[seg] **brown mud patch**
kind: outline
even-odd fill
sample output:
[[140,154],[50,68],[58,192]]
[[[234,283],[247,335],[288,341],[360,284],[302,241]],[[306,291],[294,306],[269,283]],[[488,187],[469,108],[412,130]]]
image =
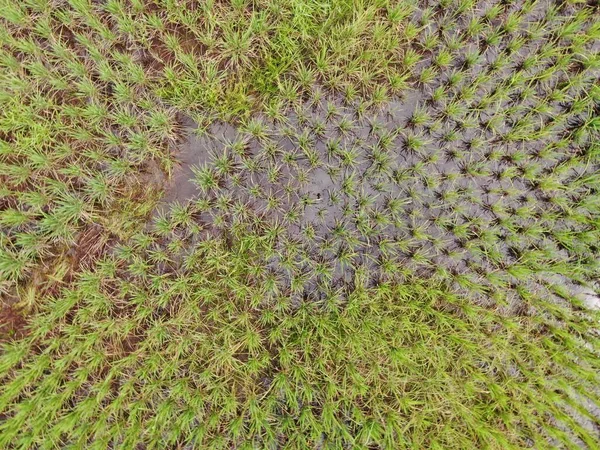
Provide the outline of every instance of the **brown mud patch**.
[[27,321],[23,314],[13,305],[4,305],[0,307],[0,343],[23,338],[27,335]]

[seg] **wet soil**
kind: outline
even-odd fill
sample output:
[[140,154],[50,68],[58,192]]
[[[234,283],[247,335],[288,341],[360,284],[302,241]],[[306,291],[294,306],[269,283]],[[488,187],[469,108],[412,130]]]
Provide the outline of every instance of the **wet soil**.
[[[524,95],[520,88],[506,96],[515,73],[533,77],[543,66],[522,71],[521,62],[539,50],[539,41],[527,39],[517,53],[507,54],[508,37],[496,48],[475,41],[456,50],[451,68],[437,69],[436,79],[423,85],[416,77],[410,90],[380,107],[368,107],[325,92],[283,110],[284,121],[257,115],[240,124],[217,122],[201,133],[191,119],[184,120],[186,138],[174,156],[179,163],[159,209],[164,215],[172,204],[189,205],[205,231],[223,234],[237,222],[254,215],[285,230],[278,239],[277,253],[270,265],[286,286],[299,278],[305,287],[304,295],[320,295],[332,287],[352,289],[358,272],[366,272],[370,284],[413,273],[455,280],[456,288],[489,303],[499,296],[510,309],[525,314],[515,286],[523,285],[542,296],[547,292],[541,276],[529,283],[518,272],[551,261],[553,266],[568,265],[582,259],[585,251],[570,249],[558,235],[587,233],[587,224],[571,218],[564,204],[582,204],[595,192],[577,181],[599,169],[581,158],[594,136],[574,140],[568,113],[570,106],[551,97],[555,88],[570,79],[569,67],[555,72],[545,83],[533,83],[534,90]],[[528,22],[542,21],[548,4],[540,1],[528,15]],[[435,49],[415,72],[434,67]],[[478,61],[465,69],[466,57],[478,51]],[[433,34],[444,16],[438,16],[428,24]],[[592,73],[580,89],[589,89],[595,80]],[[567,119],[554,123],[556,114],[566,114]],[[548,107],[542,111],[535,108],[541,101]],[[508,56],[509,64],[494,66]],[[472,294],[474,285],[484,287]],[[546,177],[553,185],[544,186]]]
[[19,339],[23,337],[27,334],[26,325],[27,327],[27,321],[24,315],[12,305],[2,305],[0,309],[0,343]]
[[[198,136],[198,126],[189,117],[183,116],[181,122],[184,139],[173,155],[176,162],[176,166],[173,174],[170,180],[164,185],[165,193],[162,199],[162,204],[168,204],[174,202],[184,203],[197,197],[199,193],[197,186],[192,181],[194,177],[193,168],[204,164],[210,161],[210,139],[206,136]],[[231,134],[236,130],[233,127],[222,124],[223,132],[226,133],[228,129]],[[221,135],[220,138],[224,139],[227,135]]]
[[[452,274],[468,274],[482,281],[486,274],[517,263],[522,253],[534,247],[547,249],[566,262],[570,255],[558,246],[549,232],[531,238],[516,231],[540,224],[549,211],[556,211],[556,218],[546,225],[548,230],[562,228],[574,231],[574,224],[562,218],[556,205],[522,175],[533,164],[541,170],[552,170],[554,162],[538,163],[520,144],[508,145],[497,142],[493,133],[481,128],[462,130],[455,123],[432,127],[413,125],[411,121],[416,108],[427,104],[427,92],[415,91],[403,100],[399,99],[360,118],[356,109],[335,98],[316,104],[306,104],[289,112],[285,124],[257,116],[250,124],[236,126],[215,123],[204,136],[196,136],[193,124],[187,128],[188,138],[177,155],[181,165],[165,195],[164,204],[206,202],[211,206],[201,214],[202,222],[224,230],[243,214],[255,214],[272,223],[281,223],[288,232],[280,241],[281,258],[285,260],[294,241],[300,241],[304,261],[298,272],[308,271],[311,266],[325,263],[334,285],[340,286],[352,280],[356,267],[368,267],[373,283],[386,278],[381,269],[391,262],[431,275],[442,268]],[[218,187],[203,187],[196,174],[202,170],[210,172]],[[343,253],[351,256],[344,268],[339,261]],[[486,143],[476,148],[470,145],[475,139]],[[517,152],[525,153],[521,160],[510,156]],[[308,283],[312,287],[326,280],[318,279]],[[497,252],[494,259],[487,257],[491,249]],[[491,232],[490,243],[484,239]],[[519,209],[529,212],[519,215]]]

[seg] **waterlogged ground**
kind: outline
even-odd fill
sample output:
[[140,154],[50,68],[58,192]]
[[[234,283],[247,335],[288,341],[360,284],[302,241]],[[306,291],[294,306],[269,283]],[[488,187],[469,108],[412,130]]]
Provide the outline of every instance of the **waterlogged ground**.
[[[350,10],[328,8],[331,2],[262,0],[257,2],[69,2],[53,6],[37,2],[14,2],[0,11],[2,54],[0,134],[0,292],[9,299],[0,316],[0,432],[0,448],[199,448],[204,449],[599,448],[598,340],[600,209],[599,196],[600,36],[595,5],[545,1],[501,2],[355,2]],[[214,109],[233,120],[211,120]],[[164,195],[155,210],[157,187]]]
[[[456,117],[446,113],[447,105],[434,101],[431,89],[416,89],[382,107],[363,107],[317,90],[313,99],[308,99],[299,107],[287,109],[279,120],[257,115],[236,125],[217,122],[202,130],[188,119],[184,120],[186,137],[175,155],[179,163],[156,214],[154,226],[180,221],[185,230],[180,236],[191,246],[209,236],[229,236],[235,227],[259,229],[274,239],[273,254],[266,255],[273,291],[286,294],[297,308],[304,302],[344,301],[357,284],[371,286],[417,274],[447,283],[471,301],[511,317],[545,314],[530,300],[537,297],[562,306],[579,302],[585,308],[600,310],[597,279],[589,269],[598,265],[588,257],[597,253],[591,214],[597,197],[596,187],[589,182],[599,168],[591,156],[592,136],[573,137],[569,130],[570,122],[586,119],[593,109],[574,116],[565,104],[549,104],[548,114],[539,114],[516,100],[494,114],[493,108],[477,111],[476,100]],[[564,406],[577,425],[596,436],[600,408],[584,396],[573,393],[577,407]],[[529,117],[531,138],[515,141],[508,139],[524,116]],[[553,416],[551,423],[583,448],[587,445],[572,433],[574,427]],[[553,116],[562,112],[566,116],[562,123],[552,127]],[[517,379],[520,369],[509,363],[505,369]],[[502,80],[493,79],[484,89],[493,90]],[[499,117],[501,131],[488,125]],[[457,96],[463,84],[449,88]],[[540,132],[546,123],[551,132]],[[549,439],[558,447],[559,439]],[[509,114],[511,104],[517,112]],[[438,84],[447,87],[447,79]]]
[[[426,22],[431,47],[430,58],[420,64],[404,95],[379,104],[349,100],[318,87],[299,104],[234,123],[215,122],[201,127],[184,118],[185,137],[174,156],[180,162],[155,216],[155,227],[179,221],[187,231],[179,237],[192,244],[208,236],[229,236],[236,227],[260,229],[274,241],[273,251],[267,257],[270,283],[297,307],[306,301],[343,300],[359,285],[376,286],[391,280],[404,280],[415,274],[446,283],[471,301],[512,318],[544,314],[533,299],[543,299],[545,304],[576,305],[592,309],[600,308],[598,277],[597,175],[598,167],[597,129],[582,127],[598,116],[597,84],[599,71],[573,61],[553,71],[547,68],[561,58],[563,40],[545,35],[544,26],[552,15],[549,3],[538,2],[524,22],[528,30],[492,46],[493,35],[466,42],[454,41],[469,24],[459,22],[447,30],[443,15]],[[574,395],[579,409],[566,407],[578,425],[597,436],[598,407],[580,395]],[[573,428],[554,416],[553,424],[584,448],[586,444],[572,434]],[[508,372],[518,378],[519,369],[509,364]],[[597,41],[583,45],[588,50],[598,46]]]
[[[436,102],[432,96],[439,85],[448,90],[448,98],[459,94],[468,82],[449,87],[446,79],[426,90],[414,90],[382,107],[361,108],[319,91],[298,108],[287,109],[278,121],[259,115],[234,126],[217,121],[201,132],[190,120],[185,121],[187,137],[175,156],[180,162],[166,191],[164,203],[176,202],[194,213],[205,233],[225,233],[233,224],[255,216],[278,229],[277,255],[271,265],[280,280],[303,284],[303,295],[335,289],[350,289],[357,269],[374,283],[415,271],[423,275],[453,278],[468,291],[474,285],[481,287],[480,300],[501,299],[508,291],[497,289],[499,285],[538,282],[555,288],[568,280],[533,275],[525,281],[518,271],[531,271],[531,265],[565,267],[584,256],[585,249],[565,246],[566,237],[588,233],[590,225],[576,214],[587,215],[586,205],[594,200],[595,190],[584,181],[599,168],[588,157],[591,141],[567,139],[570,115],[559,126],[548,126],[548,134],[539,130],[567,105],[549,104],[547,114],[539,114],[517,99],[495,114],[496,103],[481,111],[475,108],[482,94],[502,84],[502,79],[494,78],[474,94],[473,101],[456,115],[447,115],[448,103]],[[532,138],[516,142],[507,138],[521,120],[527,120]],[[500,119],[501,130],[492,128],[485,121]],[[504,298],[516,308],[520,303]]]

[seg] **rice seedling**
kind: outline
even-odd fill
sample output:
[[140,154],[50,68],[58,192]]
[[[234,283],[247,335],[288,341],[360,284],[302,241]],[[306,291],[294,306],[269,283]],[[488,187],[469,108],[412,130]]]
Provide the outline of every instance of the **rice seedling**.
[[594,290],[598,272],[598,156],[596,12],[592,3],[439,1],[424,6],[411,1],[319,2],[314,1],[152,2],[112,0],[105,4],[76,0],[65,2],[1,2],[0,17],[0,448],[597,448],[598,392],[595,294],[579,292],[578,285]]

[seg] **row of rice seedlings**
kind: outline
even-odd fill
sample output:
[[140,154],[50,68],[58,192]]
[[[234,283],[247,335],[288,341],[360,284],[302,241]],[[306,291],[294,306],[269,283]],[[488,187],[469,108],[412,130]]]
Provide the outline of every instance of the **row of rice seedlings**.
[[[0,359],[3,381],[0,391],[0,409],[4,415],[0,440],[3,446],[74,445],[94,448],[178,445],[215,448],[285,445],[289,448],[306,448],[314,445],[395,448],[465,445],[475,442],[506,447],[593,444],[596,436],[576,418],[582,415],[594,419],[593,414],[577,400],[584,396],[597,405],[600,401],[592,388],[598,363],[591,350],[583,350],[580,339],[589,340],[594,321],[547,301],[546,308],[578,328],[579,339],[542,316],[522,316],[519,323],[468,303],[436,284],[425,285],[418,278],[405,285],[385,283],[370,289],[363,272],[357,272],[351,294],[343,301],[333,290],[316,302],[292,303],[289,295],[269,289],[271,274],[260,270],[266,265],[261,255],[270,252],[269,234],[252,234],[247,229],[229,239],[204,240],[188,246],[179,269],[165,273],[147,261],[160,250],[174,260],[181,251],[162,243],[160,234],[138,233],[130,243],[86,273],[69,289],[46,304],[35,318],[30,336],[7,346]],[[524,290],[521,294],[536,306],[545,301]]]
[[131,56],[105,41],[113,33],[101,23],[96,23],[104,33],[95,36],[84,26],[78,27],[79,17],[66,10],[50,10],[48,5],[32,4],[28,12],[25,5],[10,4],[3,14],[2,50],[0,58],[3,73],[0,165],[3,203],[0,218],[2,245],[0,260],[0,281],[2,292],[14,294],[17,282],[22,295],[33,287],[27,283],[33,274],[40,272],[39,263],[41,259],[51,268],[40,270],[54,276],[52,266],[77,255],[68,250],[78,247],[83,231],[98,223],[109,232],[124,237],[140,218],[147,213],[152,204],[144,205],[133,188],[141,167],[154,158],[168,171],[172,165],[167,150],[178,137],[174,110],[164,106],[147,94],[148,80],[143,68]]
[[[588,48],[597,33],[588,7],[552,6],[540,21],[527,18],[538,3],[515,4],[511,15],[503,4],[488,5],[471,20],[477,5],[468,1],[417,9],[412,3],[355,9],[341,2],[334,15],[327,5],[304,1],[273,3],[255,11],[245,2],[195,7],[160,1],[158,9],[138,2],[110,1],[103,7],[80,1],[58,9],[43,2],[3,5],[3,116],[2,175],[10,207],[3,207],[0,274],[10,286],[56,245],[71,245],[85,223],[99,223],[126,241],[60,294],[48,295],[31,318],[30,337],[5,346],[0,361],[1,444],[6,447],[162,447],[188,444],[197,447],[373,448],[502,446],[508,448],[586,445],[593,449],[598,439],[579,419],[598,420],[581,401],[582,397],[598,406],[596,342],[589,334],[598,320],[538,294],[526,285],[533,275],[549,271],[586,282],[597,251],[595,153],[595,91],[585,94],[598,63]],[[206,194],[192,206],[178,205],[157,223],[157,235],[141,233],[127,240],[136,214],[148,209],[139,198],[126,199],[127,180],[154,157],[168,169],[167,147],[177,136],[173,111],[155,100],[154,93],[182,107],[221,106],[230,116],[247,109],[254,91],[273,95],[269,111],[284,120],[290,102],[299,105],[316,80],[354,100],[367,88],[372,101],[359,103],[351,117],[367,117],[391,95],[406,88],[408,69],[415,69],[417,87],[432,91],[432,112],[411,117],[416,134],[372,121],[371,134],[378,146],[330,146],[331,158],[322,160],[302,130],[292,130],[300,151],[270,155],[269,135],[280,133],[251,120],[241,128],[259,142],[271,164],[265,167],[245,158],[244,172],[266,175],[276,185],[288,164],[298,187],[310,187],[311,171],[324,167],[342,182],[341,219],[326,229],[332,240],[293,214],[285,220],[303,225],[304,239],[285,236],[288,224],[255,219],[257,207],[233,196],[222,183],[239,172],[226,154],[196,172]],[[438,90],[439,74],[461,61],[456,53],[464,40],[437,38],[428,25],[434,17],[438,23],[469,19],[468,34],[489,53],[506,42],[509,54],[495,59],[469,90],[469,76],[483,63],[469,53],[473,67]],[[429,144],[442,129],[444,143],[459,141],[444,125],[460,122],[483,127],[478,145],[510,161],[500,168],[461,149],[453,150],[458,170],[439,172]],[[434,268],[441,282],[453,281],[469,301],[408,276],[423,266]],[[552,127],[563,133],[556,147],[542,145],[526,155],[506,151],[496,142],[553,141]],[[497,298],[512,307],[515,318],[472,305],[472,296],[479,293]],[[470,271],[447,269],[435,255],[454,256],[456,242],[469,254]],[[327,105],[323,115],[342,135],[352,133],[352,119],[340,117],[337,105]],[[401,191],[377,206],[369,202],[369,192],[388,183]],[[564,114],[548,129],[537,128],[537,118],[564,101]],[[522,60],[520,40],[556,42],[557,53],[548,46]],[[369,283],[381,270],[410,280],[403,286]],[[360,251],[376,244],[384,258],[379,268],[367,265]],[[343,291],[331,283],[337,265],[353,270]],[[508,132],[499,113],[487,114],[514,97]],[[389,155],[397,143],[414,158],[405,168]],[[321,295],[306,302],[305,287],[317,278]],[[260,214],[279,208],[257,190],[247,194],[267,201]],[[419,37],[415,51],[396,52],[402,43]],[[469,211],[470,204],[490,211],[483,219]],[[527,186],[530,205],[514,207]],[[299,195],[304,208],[314,207],[311,194]],[[210,238],[213,224],[222,230],[224,240]],[[435,229],[444,231],[454,243],[439,242]],[[405,234],[385,240],[392,224]],[[367,178],[358,169],[364,160],[370,164]],[[491,181],[490,189],[478,189],[478,180]],[[581,61],[568,57],[571,52],[590,56]],[[477,201],[479,193],[502,200]],[[510,76],[510,57],[520,67]],[[431,211],[445,208],[450,211],[434,217]],[[444,97],[460,87],[461,97]],[[407,20],[419,13],[421,25]],[[581,155],[562,160],[571,150]],[[561,62],[544,68],[546,59]],[[548,92],[528,92],[533,85]]]

